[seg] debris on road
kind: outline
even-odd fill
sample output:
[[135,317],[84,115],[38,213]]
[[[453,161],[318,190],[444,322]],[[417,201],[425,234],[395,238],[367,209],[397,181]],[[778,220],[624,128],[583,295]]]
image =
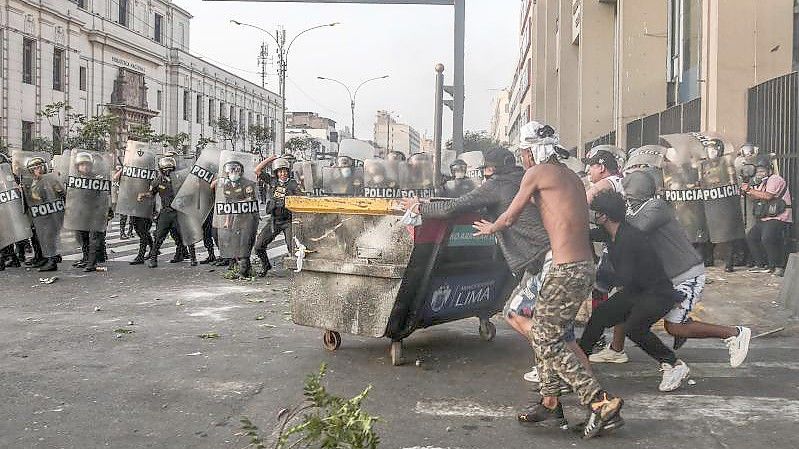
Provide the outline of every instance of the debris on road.
[[263,315],[259,315],[255,317],[255,320],[260,321],[265,319],[265,317]]
[[200,334],[199,337],[205,339],[215,339],[220,338],[220,335],[218,333],[214,332],[208,332],[206,333]]
[[115,335],[116,334],[128,334],[136,332],[132,329],[118,328],[114,330]]
[[58,280],[58,277],[51,277],[47,278],[40,278],[39,281],[42,284],[48,285],[53,283]]

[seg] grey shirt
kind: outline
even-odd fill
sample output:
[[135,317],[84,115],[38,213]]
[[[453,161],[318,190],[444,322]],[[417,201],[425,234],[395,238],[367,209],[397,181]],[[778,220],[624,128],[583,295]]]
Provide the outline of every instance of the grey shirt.
[[673,207],[663,199],[653,198],[647,201],[636,210],[628,210],[627,217],[627,222],[650,236],[652,247],[663,265],[665,271],[674,285],[701,275],[705,272],[702,259],[691,243],[686,232],[676,219]]

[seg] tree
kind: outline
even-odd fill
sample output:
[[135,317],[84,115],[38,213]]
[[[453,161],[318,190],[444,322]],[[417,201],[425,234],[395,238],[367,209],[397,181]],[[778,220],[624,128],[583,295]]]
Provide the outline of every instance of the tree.
[[73,135],[67,137],[66,147],[71,148],[76,148],[97,151],[106,151],[112,130],[116,127],[119,120],[117,116],[109,114],[105,114],[88,118],[80,114],[76,114],[76,130]]
[[220,135],[223,141],[229,141],[233,151],[235,151],[237,142],[240,138],[240,127],[236,121],[225,117],[221,117],[215,121],[214,126]]
[[149,123],[143,124],[136,124],[131,126],[128,133],[128,139],[143,142],[161,142],[163,135],[159,134],[156,134]]
[[[66,102],[62,101],[61,102],[51,103],[44,106],[42,110],[36,113],[37,116],[46,119],[50,126],[57,130],[53,134],[54,141],[44,138],[39,138],[51,143],[47,147],[47,151],[54,154],[62,154],[64,149],[64,143],[69,132],[65,125],[76,121],[80,115],[71,113],[72,108]],[[38,145],[34,139],[34,141],[34,148]],[[40,141],[39,146],[43,146]]]
[[[489,136],[487,132],[483,131],[467,131],[464,136],[464,145],[463,149],[456,149],[459,155],[464,152],[477,151],[483,151],[489,149],[503,148],[508,149],[507,145]],[[446,143],[446,149],[453,150],[452,146],[453,144],[452,139]]]
[[164,148],[171,147],[175,153],[179,153],[186,154],[185,147],[186,142],[189,141],[190,137],[187,133],[181,132],[175,135],[171,135],[163,134],[159,136],[159,141],[163,144]]
[[314,138],[309,136],[304,136],[302,137],[293,137],[287,141],[284,147],[284,151],[292,154],[296,156],[302,155],[304,159],[309,159],[318,152],[321,146],[320,142]]
[[201,135],[196,144],[195,145],[195,153],[198,157],[207,146],[209,144],[214,144],[218,142],[212,138],[207,138]]
[[273,142],[274,134],[272,130],[267,127],[259,125],[249,125],[248,131],[252,152],[260,154],[263,158],[264,154],[264,149],[269,142]]

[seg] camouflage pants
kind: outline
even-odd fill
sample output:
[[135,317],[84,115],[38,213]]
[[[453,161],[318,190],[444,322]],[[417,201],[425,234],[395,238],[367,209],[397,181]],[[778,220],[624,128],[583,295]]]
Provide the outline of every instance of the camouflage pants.
[[534,313],[536,320],[530,331],[530,339],[536,355],[538,369],[541,380],[541,395],[546,396],[558,396],[561,379],[572,387],[579,396],[581,403],[587,404],[600,389],[599,383],[586,371],[572,351],[567,348],[563,339],[564,329],[573,322],[583,300],[590,295],[595,279],[595,269],[592,261],[584,261],[564,264],[552,265],[540,292]]

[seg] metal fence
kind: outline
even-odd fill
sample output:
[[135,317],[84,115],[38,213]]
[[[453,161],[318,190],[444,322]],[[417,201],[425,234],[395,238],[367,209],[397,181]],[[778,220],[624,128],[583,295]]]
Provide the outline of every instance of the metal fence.
[[588,142],[584,144],[584,149],[586,152],[592,148],[599,145],[616,145],[616,131],[611,132]]
[[659,144],[659,136],[665,134],[692,132],[700,132],[701,124],[701,99],[697,98],[691,101],[673,106],[663,111],[627,123],[627,133],[626,146],[628,150],[645,145]]
[[[794,72],[783,76],[766,81],[749,89],[748,94],[748,117],[747,138],[749,142],[758,146],[761,152],[766,152],[776,154],[776,161],[779,172],[788,182],[790,191],[795,198],[799,193],[799,151],[797,147],[799,140],[799,73]],[[794,222],[799,218],[796,208],[793,208]],[[799,227],[794,226],[793,233],[796,237]]]

